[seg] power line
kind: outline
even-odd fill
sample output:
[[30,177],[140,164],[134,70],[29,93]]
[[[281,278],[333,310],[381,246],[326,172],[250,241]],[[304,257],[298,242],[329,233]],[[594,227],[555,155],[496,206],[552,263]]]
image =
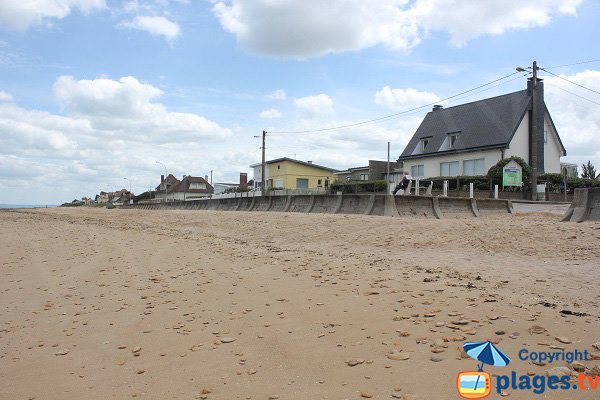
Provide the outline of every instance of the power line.
[[551,86],[558,89],[577,97],[578,97],[584,100],[588,101],[592,103],[600,106],[600,103],[596,102],[585,97],[584,97],[560,87],[560,86],[550,84],[549,86]]
[[593,92],[597,94],[600,94],[600,92],[597,91],[577,83],[569,80],[563,77],[553,73],[543,68],[538,68],[556,77],[566,81],[572,84],[580,87],[589,91]]
[[269,134],[282,135],[310,133],[315,133],[334,130],[344,129],[390,119],[395,117],[435,105],[441,102],[443,102],[474,91],[520,73],[521,72],[514,72],[510,74],[487,83],[440,100],[435,102],[396,113],[360,122],[338,126],[318,129],[291,131],[276,131],[268,132]]
[[595,59],[597,60],[593,60],[578,62],[569,64],[565,64],[556,66],[548,67],[546,68],[552,69],[565,67],[578,65],[585,64],[589,63],[600,62],[600,59]]

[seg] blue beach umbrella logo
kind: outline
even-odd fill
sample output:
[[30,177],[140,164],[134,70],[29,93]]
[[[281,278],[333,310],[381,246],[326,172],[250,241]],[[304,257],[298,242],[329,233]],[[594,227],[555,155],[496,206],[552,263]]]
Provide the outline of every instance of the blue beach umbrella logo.
[[457,377],[457,387],[459,395],[464,398],[471,399],[480,399],[488,396],[491,392],[491,377],[489,373],[483,371],[484,364],[495,366],[505,366],[509,364],[511,359],[489,341],[484,342],[468,342],[463,345],[464,351],[472,358],[480,362],[477,372],[473,371],[467,371],[459,373]]
[[483,365],[486,364],[494,366],[506,366],[510,363],[511,359],[499,349],[489,341],[484,342],[466,342],[463,347],[465,352],[471,357],[482,363],[478,367],[478,371],[483,371]]

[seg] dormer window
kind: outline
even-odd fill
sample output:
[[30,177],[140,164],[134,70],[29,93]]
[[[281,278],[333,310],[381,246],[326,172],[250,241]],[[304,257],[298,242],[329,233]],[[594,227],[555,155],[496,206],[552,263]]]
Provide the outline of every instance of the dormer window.
[[450,142],[449,142],[451,150],[454,146],[458,136],[455,134],[451,134],[449,137]]
[[431,138],[424,138],[422,139],[421,140],[421,149],[422,151],[426,151],[427,147],[429,143],[429,139]]

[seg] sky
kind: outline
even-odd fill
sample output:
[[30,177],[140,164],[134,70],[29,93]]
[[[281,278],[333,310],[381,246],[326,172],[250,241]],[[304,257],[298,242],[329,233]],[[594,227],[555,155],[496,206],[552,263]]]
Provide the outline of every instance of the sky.
[[[600,2],[593,0],[485,0],[158,0],[140,1],[82,0],[0,0],[0,186],[0,204],[55,204],[124,188],[140,193],[158,185],[162,174],[211,176],[214,182],[238,182],[240,172],[253,173],[249,165],[261,162],[261,132],[266,129],[266,159],[289,157],[338,169],[367,165],[369,159],[386,160],[388,141],[395,161],[434,102],[447,107],[525,89],[527,77],[514,68],[531,66],[536,59],[545,85],[545,100],[568,154],[561,161],[583,164],[589,160],[600,170]],[[390,118],[340,129],[328,129],[396,115]],[[452,97],[503,77],[507,78],[460,96]]]

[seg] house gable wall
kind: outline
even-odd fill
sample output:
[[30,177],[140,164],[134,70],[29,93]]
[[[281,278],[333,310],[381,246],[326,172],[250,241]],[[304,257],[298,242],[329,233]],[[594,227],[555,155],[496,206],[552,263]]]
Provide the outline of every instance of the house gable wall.
[[529,113],[525,113],[525,114],[521,122],[511,140],[508,147],[505,152],[505,158],[516,156],[521,158],[527,162],[529,162]]
[[561,173],[560,158],[563,154],[561,145],[559,141],[558,135],[550,121],[547,114],[544,121],[544,128],[547,140],[544,144],[544,161],[545,173]]

